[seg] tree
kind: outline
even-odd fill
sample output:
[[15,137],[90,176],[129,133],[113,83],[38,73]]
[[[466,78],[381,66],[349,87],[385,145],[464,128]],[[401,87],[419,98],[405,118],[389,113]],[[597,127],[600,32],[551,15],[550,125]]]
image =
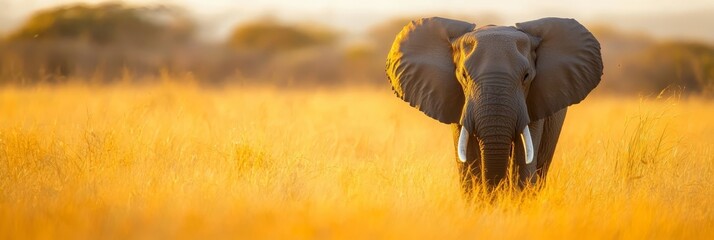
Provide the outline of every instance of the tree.
[[668,87],[673,86],[682,87],[684,91],[689,93],[710,94],[714,93],[714,47],[704,44],[681,42],[668,42],[653,46],[645,51],[630,58],[625,62],[627,67],[626,76],[629,79],[637,82],[641,89],[658,92]]
[[[189,49],[194,31],[194,25],[183,11],[177,8],[164,6],[131,6],[115,3],[93,5],[81,4],[65,5],[39,11],[34,14],[17,29],[9,34],[0,44],[0,72],[15,72],[30,80],[21,82],[63,82],[70,77],[91,78],[109,82],[115,80],[127,71],[137,75],[152,74],[163,68],[171,69],[194,64],[184,64],[185,60],[194,58],[186,55],[185,49]],[[1,79],[5,81],[16,81],[20,78],[15,74],[13,80]]]
[[248,51],[255,51],[265,53],[272,53],[288,51],[309,47],[330,45],[336,42],[336,38],[337,34],[325,28],[298,26],[292,26],[281,24],[273,20],[266,19],[241,25],[235,28],[228,41],[229,45],[239,50]]
[[133,46],[155,46],[161,44],[186,41],[193,35],[193,25],[178,9],[164,6],[152,7],[131,7],[116,3],[106,3],[108,4],[91,5],[81,4],[57,7],[37,12],[18,29],[10,34],[8,38],[9,41],[61,40],[76,41],[84,41],[91,44],[105,45],[116,44],[127,44]]

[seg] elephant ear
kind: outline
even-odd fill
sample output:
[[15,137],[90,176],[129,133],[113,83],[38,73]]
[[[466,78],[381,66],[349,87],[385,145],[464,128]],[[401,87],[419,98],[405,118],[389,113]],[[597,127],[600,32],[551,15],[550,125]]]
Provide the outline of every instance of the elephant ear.
[[451,40],[473,30],[476,24],[443,18],[433,17],[413,21],[406,25],[397,36],[387,57],[386,70],[387,75],[392,85],[393,90],[397,96],[430,117],[444,123],[459,123],[464,102],[464,96],[462,88],[456,77],[451,44]]
[[516,27],[529,34],[542,40],[536,49],[536,76],[531,84],[527,99],[529,115],[532,121],[544,118],[570,105],[578,103],[584,99],[600,82],[603,71],[603,65],[600,50],[600,45],[596,38],[582,25],[573,19],[553,18],[545,18],[516,24]]

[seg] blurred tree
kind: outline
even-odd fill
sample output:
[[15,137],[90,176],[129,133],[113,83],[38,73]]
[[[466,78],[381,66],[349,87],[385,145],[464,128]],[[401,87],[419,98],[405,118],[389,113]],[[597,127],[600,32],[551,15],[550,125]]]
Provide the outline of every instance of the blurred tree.
[[274,20],[270,19],[264,19],[244,24],[239,26],[234,29],[228,41],[229,45],[241,51],[255,51],[265,53],[274,53],[287,51],[316,46],[329,46],[336,42],[337,38],[337,34],[329,29],[312,26],[311,27],[303,26],[290,26],[281,24]]
[[36,13],[18,29],[10,34],[8,38],[9,41],[46,40],[78,40],[99,45],[120,44],[127,44],[133,46],[153,46],[186,41],[193,35],[193,25],[183,14],[179,9],[164,6],[150,7],[131,7],[116,3],[107,3],[96,5],[87,5],[83,4],[63,6],[41,11]]
[[0,81],[18,81],[17,78],[32,79],[24,82],[64,82],[68,77],[101,78],[95,81],[110,82],[121,76],[122,72],[129,71],[138,75],[155,73],[164,68],[182,70],[194,64],[187,63],[186,59],[195,59],[188,50],[193,46],[194,25],[185,12],[178,8],[163,6],[127,6],[116,2],[96,5],[78,4],[61,6],[39,11],[32,15],[26,22],[0,42],[0,73],[12,73],[13,79],[0,79]]
[[626,78],[633,81],[644,90],[656,93],[671,86],[682,87],[685,92],[709,95],[714,95],[714,47],[708,45],[696,43],[676,42],[668,42],[655,45],[640,53],[627,58],[625,62],[626,66],[625,73]]
[[642,51],[652,46],[656,42],[648,36],[642,33],[624,32],[615,29],[610,26],[602,25],[595,25],[593,26],[588,26],[588,28],[598,40],[601,43],[603,52],[604,58],[620,59],[624,56]]
[[633,62],[623,62],[634,55],[639,54],[655,44],[656,42],[648,36],[642,34],[630,32],[624,32],[607,25],[588,25],[587,27],[600,42],[604,66],[604,74],[602,82],[595,91],[600,92],[640,93],[644,92],[652,92],[655,90],[642,90],[646,87],[641,84],[646,84],[646,82],[638,82],[633,80],[633,76],[625,72],[631,70],[630,66]]

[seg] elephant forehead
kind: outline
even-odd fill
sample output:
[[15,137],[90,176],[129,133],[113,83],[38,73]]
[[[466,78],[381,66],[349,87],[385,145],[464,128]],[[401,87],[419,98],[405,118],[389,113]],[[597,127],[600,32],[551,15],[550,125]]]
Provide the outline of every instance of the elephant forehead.
[[511,45],[515,46],[520,45],[526,45],[529,41],[528,35],[514,27],[498,26],[486,26],[465,34],[456,40],[462,44],[471,44],[475,45],[480,44],[487,44],[488,46],[505,45]]
[[496,74],[507,77],[509,79],[523,79],[523,75],[530,66],[530,59],[528,54],[531,53],[530,39],[528,35],[513,27],[495,26],[487,26],[468,33],[464,35],[457,41],[452,44],[454,64],[456,63],[457,71],[461,71],[461,75],[468,76],[459,78],[460,81],[465,82],[469,79],[473,80],[482,78]]
[[502,68],[506,71],[512,71],[519,72],[524,69],[527,69],[530,65],[529,61],[532,48],[529,35],[513,27],[495,26],[490,26],[475,30],[464,35],[457,41],[452,44],[455,63],[462,63],[468,65],[474,65],[478,63],[481,67],[494,70]]

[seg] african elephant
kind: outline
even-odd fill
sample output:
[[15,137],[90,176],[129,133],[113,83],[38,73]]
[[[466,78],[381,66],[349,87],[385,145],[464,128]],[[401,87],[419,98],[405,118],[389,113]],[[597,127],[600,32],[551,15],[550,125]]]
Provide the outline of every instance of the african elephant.
[[387,57],[386,71],[394,92],[400,98],[433,119],[452,125],[457,161],[460,171],[463,190],[468,194],[475,183],[483,184],[489,188],[497,185],[507,177],[509,164],[513,166],[520,186],[529,185],[546,176],[565,117],[568,106],[580,102],[599,84],[603,71],[599,41],[584,27],[574,19],[546,18],[516,24],[515,27],[490,25],[477,28],[475,24],[456,20],[434,17],[411,22],[398,34]]

